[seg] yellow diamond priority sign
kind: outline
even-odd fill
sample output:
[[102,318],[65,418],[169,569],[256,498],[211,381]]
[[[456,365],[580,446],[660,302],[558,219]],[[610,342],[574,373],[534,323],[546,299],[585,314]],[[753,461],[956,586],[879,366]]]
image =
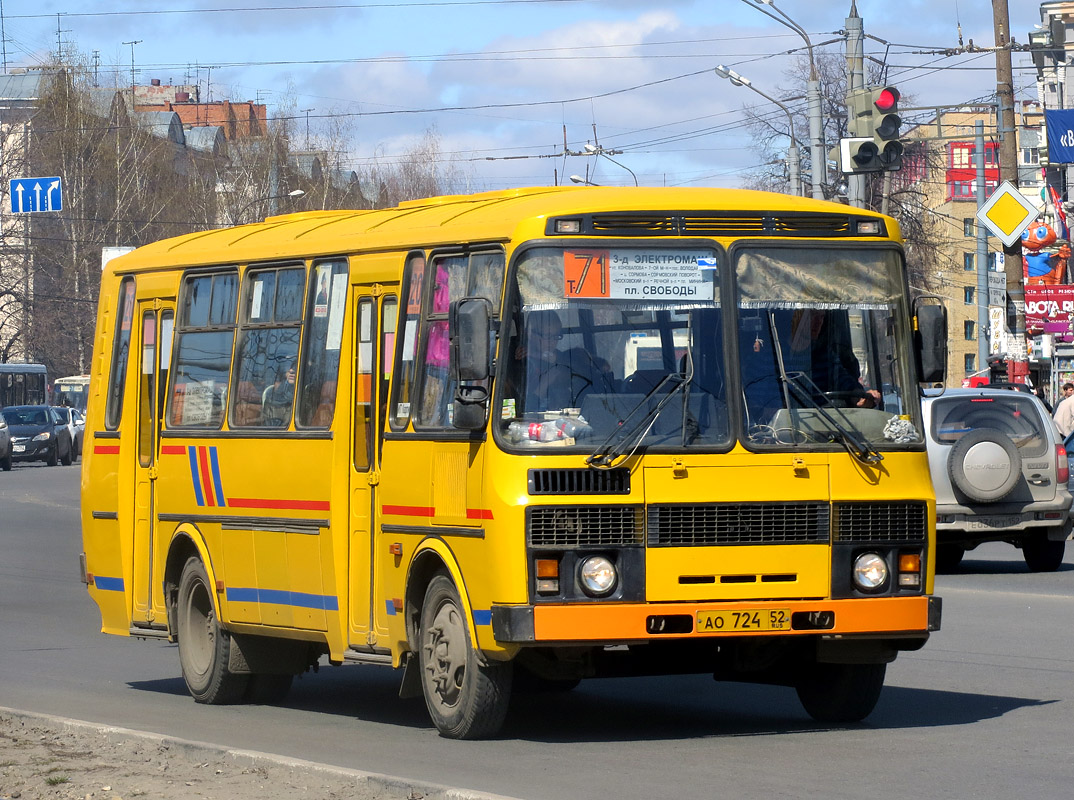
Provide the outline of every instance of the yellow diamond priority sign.
[[1039,214],[1037,207],[1008,181],[1004,181],[978,210],[976,217],[987,229],[1001,240],[1005,246],[1010,246],[1021,237],[1022,233]]

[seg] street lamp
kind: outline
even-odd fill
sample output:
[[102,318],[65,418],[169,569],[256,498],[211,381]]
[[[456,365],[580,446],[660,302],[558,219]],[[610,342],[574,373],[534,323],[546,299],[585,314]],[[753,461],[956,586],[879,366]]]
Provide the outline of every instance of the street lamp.
[[783,110],[788,120],[790,143],[787,160],[789,176],[790,194],[801,197],[801,189],[799,177],[800,157],[794,132],[793,117],[788,107],[783,103],[753,86],[751,81],[733,70],[723,65],[719,65],[713,69],[718,76],[729,80],[733,85],[746,87],[773,103]]
[[[816,199],[824,199],[822,175],[826,170],[826,163],[823,140],[823,122],[819,80],[813,53],[813,46],[805,30],[774,4],[773,0],[741,0],[745,3],[794,31],[805,40],[810,67],[810,76],[807,85],[807,98],[809,118],[810,149],[812,168],[811,172],[812,196]],[[769,6],[776,14],[757,6]]]
[[574,174],[569,176],[570,179],[573,183],[590,186],[599,186],[599,184],[591,183],[587,178],[583,178],[582,176]]
[[636,174],[629,168],[611,158],[606,150],[598,145],[587,144],[584,145],[584,149],[591,154],[602,156],[616,165],[624,169],[631,174],[636,187],[639,185]]
[[237,220],[241,219],[244,213],[250,208],[257,204],[268,202],[273,200],[287,198],[296,199],[304,195],[305,191],[301,189],[295,189],[288,193],[264,197],[255,199],[247,203],[236,213],[232,215],[232,225],[237,224]]

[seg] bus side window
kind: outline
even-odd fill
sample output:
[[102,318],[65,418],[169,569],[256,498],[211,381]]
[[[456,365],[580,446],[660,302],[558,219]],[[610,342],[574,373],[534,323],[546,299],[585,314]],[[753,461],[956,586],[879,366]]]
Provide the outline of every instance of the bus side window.
[[274,268],[247,271],[243,292],[243,315],[239,325],[239,342],[236,350],[235,371],[236,388],[229,421],[234,427],[252,426],[286,428],[290,425],[296,389],[303,377],[298,361],[298,352],[302,315],[302,299],[306,277],[305,265]]
[[116,325],[106,407],[105,425],[108,430],[114,430],[118,427],[122,415],[123,395],[129,357],[130,344],[134,319],[135,289],[133,277],[123,278],[120,288],[119,301],[116,317]]
[[413,253],[408,256],[408,260],[404,270],[403,295],[406,299],[405,315],[402,320],[401,336],[397,337],[397,356],[394,360],[396,373],[391,395],[389,421],[393,430],[404,430],[410,421],[413,402],[412,396],[415,382],[416,360],[421,304],[421,295],[426,261],[423,253]]
[[184,281],[179,302],[179,320],[175,327],[176,353],[168,400],[167,423],[170,428],[190,427],[219,428],[222,423],[226,406],[229,368],[234,337],[237,300],[237,272],[233,269],[222,273],[189,275]]
[[374,344],[376,340],[375,321],[375,304],[371,298],[361,298],[358,307],[358,317],[356,321],[355,386],[355,409],[353,429],[353,460],[355,469],[359,471],[368,470],[372,459],[373,404]]
[[299,394],[296,421],[298,427],[326,428],[331,426],[334,416],[341,344],[342,340],[349,270],[348,261],[338,259],[315,263],[310,275],[306,309],[306,328],[303,349],[301,390]]

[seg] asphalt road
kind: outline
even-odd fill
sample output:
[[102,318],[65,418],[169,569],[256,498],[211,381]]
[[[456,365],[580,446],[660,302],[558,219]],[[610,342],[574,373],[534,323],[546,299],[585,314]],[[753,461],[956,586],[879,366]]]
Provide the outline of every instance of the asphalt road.
[[399,700],[397,674],[382,667],[326,667],[301,679],[283,706],[198,706],[186,695],[174,646],[100,635],[98,613],[77,576],[80,541],[77,505],[79,467],[18,466],[0,476],[0,705],[76,718],[534,800],[573,798],[852,798],[886,795],[957,798],[1070,798],[1074,780],[1074,543],[1060,572],[1028,574],[1018,551],[1006,545],[990,545],[968,553],[960,574],[939,577],[937,593],[944,597],[943,629],[920,652],[903,655],[889,667],[887,686],[867,723],[851,728],[821,728],[804,714],[792,689],[715,683],[704,676],[589,681],[570,694],[518,697],[501,738],[483,743],[441,740],[429,723],[421,700]]

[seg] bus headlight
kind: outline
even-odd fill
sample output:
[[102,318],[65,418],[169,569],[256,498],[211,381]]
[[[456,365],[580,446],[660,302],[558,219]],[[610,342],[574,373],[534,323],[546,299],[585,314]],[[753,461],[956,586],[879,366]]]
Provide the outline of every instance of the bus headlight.
[[853,565],[853,579],[855,584],[861,591],[874,592],[883,587],[888,579],[888,567],[886,561],[878,553],[862,553],[855,558]]
[[579,568],[579,577],[581,585],[586,594],[595,597],[605,596],[614,590],[618,582],[617,572],[613,563],[607,558],[603,556],[589,556],[581,564]]

